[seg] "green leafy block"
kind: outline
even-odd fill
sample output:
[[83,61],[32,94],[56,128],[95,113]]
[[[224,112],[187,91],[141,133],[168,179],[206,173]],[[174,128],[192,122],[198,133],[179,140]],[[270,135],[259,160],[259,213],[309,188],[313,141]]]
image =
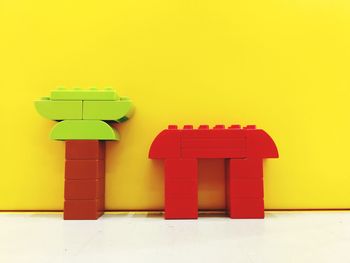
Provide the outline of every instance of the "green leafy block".
[[112,101],[83,101],[83,119],[92,120],[109,120],[118,122],[122,122],[130,118],[133,112],[133,106],[131,100],[127,98],[121,98],[120,100]]
[[105,121],[111,121],[122,122],[128,120],[131,116],[133,112],[133,106],[131,100],[127,98],[119,97],[115,91],[110,89],[100,90],[92,89],[88,90],[74,89],[69,90],[63,89],[59,89],[51,92],[51,97],[43,98],[35,102],[35,106],[37,110],[43,117],[60,122],[55,125],[51,132],[50,137],[55,140],[119,140],[119,134],[110,126]]
[[83,102],[81,101],[53,101],[47,98],[43,98],[43,99],[36,101],[35,102],[35,106],[38,113],[42,116],[48,119],[53,120],[63,120],[78,119],[82,119],[83,115],[83,111],[82,106],[83,108]]
[[92,89],[88,89],[84,90],[80,89],[58,89],[51,92],[51,97],[50,95],[51,100],[83,100],[104,101],[109,101],[118,100],[119,98],[115,90],[109,89],[102,90]]
[[56,124],[52,130],[50,135],[51,139],[58,140],[119,140],[119,134],[110,126],[106,123],[102,121],[98,120],[64,120]]

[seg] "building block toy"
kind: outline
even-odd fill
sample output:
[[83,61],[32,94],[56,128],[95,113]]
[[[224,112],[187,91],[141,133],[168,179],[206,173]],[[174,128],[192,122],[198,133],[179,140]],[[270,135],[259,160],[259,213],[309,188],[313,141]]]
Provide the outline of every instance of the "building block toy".
[[[66,155],[65,178],[65,198],[64,219],[78,219],[82,220],[87,219],[94,219],[98,215],[102,215],[100,202],[104,202],[105,194],[105,141],[99,140],[70,140],[66,142]],[[73,211],[73,208],[79,204],[83,207],[76,210],[78,211]],[[96,201],[100,201],[96,204],[89,201]],[[85,202],[76,202],[81,200]],[[83,208],[85,207],[86,211]]]
[[69,140],[67,141],[66,142],[66,159],[69,160],[104,160],[105,158],[105,145],[104,141],[94,140]]
[[273,140],[264,130],[258,129],[253,125],[249,125],[243,128],[239,125],[232,125],[227,128],[223,125],[217,125],[211,129],[206,125],[200,125],[198,129],[194,129],[192,125],[185,125],[182,129],[178,129],[176,125],[171,125],[163,131],[154,139],[149,152],[149,158],[165,160],[165,219],[194,219],[198,217],[197,185],[198,169],[197,165],[198,159],[217,158],[222,158],[226,160],[226,204],[228,213],[231,218],[264,218],[264,195],[263,172],[263,158],[278,158],[279,156],[277,148]]
[[[110,120],[121,122],[130,118],[133,112],[133,105],[131,100],[126,97],[119,97],[115,91],[110,89],[100,90],[94,89],[86,90],[76,89],[70,90],[62,88],[51,92],[51,97],[44,97],[39,100],[35,101],[35,106],[38,112],[44,117],[53,120],[79,119]],[[74,107],[71,105],[76,105],[73,109],[74,114],[79,113],[79,117],[75,118],[70,117],[72,109],[66,108],[65,105],[67,106]],[[84,119],[84,102],[89,110],[85,113],[88,117]],[[62,115],[56,118],[56,114]],[[82,106],[78,108],[78,104]],[[104,114],[107,118],[103,117]]]
[[[165,172],[167,176],[165,178],[165,217],[168,219],[176,219],[189,218],[194,219],[198,218],[198,202],[197,189],[198,181],[197,183],[198,165],[196,159],[182,159],[167,159],[165,162]],[[181,200],[181,205],[179,205],[179,200]]]
[[98,199],[102,197],[102,193],[104,192],[104,178],[98,179],[86,179],[74,180],[70,180],[66,178],[65,183],[65,200],[77,200],[81,199],[83,200]]
[[119,140],[119,134],[110,126],[106,123],[102,121],[98,120],[63,120],[55,125],[50,134],[51,139],[56,140],[96,140],[94,139],[103,140]]
[[56,100],[71,101],[69,100],[78,101],[85,101],[89,100],[100,101],[115,101],[120,99],[115,90],[108,88],[107,88],[103,90],[99,90],[95,88],[88,89],[86,90],[82,90],[78,88],[72,89],[58,88],[58,89],[51,92],[51,96],[50,96],[52,100]]
[[67,220],[95,220],[102,216],[104,212],[104,200],[94,199],[92,200],[66,200],[64,203],[64,219]]
[[123,122],[124,118],[128,119],[132,115],[133,111],[129,109],[133,109],[131,100],[127,98],[121,98],[117,101],[83,101],[83,119],[88,120],[94,120],[98,119],[116,121]]
[[133,112],[133,106],[131,100],[127,98],[119,97],[115,91],[110,89],[102,90],[93,89],[87,90],[74,89],[72,90],[60,89],[51,92],[50,98],[44,98],[35,102],[36,109],[42,116],[52,120],[59,121],[53,128],[50,135],[51,139],[65,141],[66,147],[64,206],[64,220],[94,220],[100,217],[104,213],[105,191],[105,141],[110,140],[114,141],[120,139],[119,134],[108,124],[105,121],[123,122],[129,119]]
[[264,218],[264,199],[260,198],[235,198],[230,200],[230,206],[228,211],[231,218],[238,219],[260,219]]
[[[70,160],[66,159],[65,168],[65,178],[68,179],[76,180],[81,179],[97,179],[104,178],[105,172],[105,161],[103,160],[93,160],[95,159],[89,160]],[[66,147],[69,148],[71,147]]]
[[83,102],[81,101],[53,101],[48,98],[43,98],[35,104],[36,106],[37,111],[44,117],[48,119],[55,120],[67,120],[82,119],[83,115]]

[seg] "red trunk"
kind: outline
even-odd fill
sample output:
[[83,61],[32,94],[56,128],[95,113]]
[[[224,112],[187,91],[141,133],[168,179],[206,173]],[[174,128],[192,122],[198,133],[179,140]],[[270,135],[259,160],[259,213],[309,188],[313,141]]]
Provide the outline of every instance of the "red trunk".
[[65,193],[64,216],[64,220],[94,220],[100,217],[104,212],[105,190],[105,142],[96,140],[72,140],[66,142],[66,155],[65,178]]

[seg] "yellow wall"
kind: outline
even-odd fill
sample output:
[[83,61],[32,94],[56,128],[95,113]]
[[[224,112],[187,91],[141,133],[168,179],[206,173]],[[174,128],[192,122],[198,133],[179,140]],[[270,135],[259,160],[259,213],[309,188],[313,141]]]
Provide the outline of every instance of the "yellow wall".
[[[0,0],[0,77],[1,157],[0,210],[63,209],[64,143],[49,140],[48,135],[54,123],[38,116],[33,106],[33,100],[46,95],[58,85],[88,87],[114,86],[121,95],[132,97],[137,107],[133,120],[119,126],[122,137],[121,143],[108,143],[107,178],[107,209],[162,209],[163,176],[161,164],[147,159],[148,149],[155,135],[169,124],[256,124],[264,129],[275,139],[280,151],[281,159],[266,161],[265,172],[266,207],[271,209],[292,208],[350,208],[350,168],[349,164],[350,132],[349,112],[350,84],[349,64],[350,58],[350,0],[251,0],[201,0],[70,1],[23,0],[12,1]],[[223,208],[223,167],[221,161],[216,160],[201,164],[200,195],[201,208]]]

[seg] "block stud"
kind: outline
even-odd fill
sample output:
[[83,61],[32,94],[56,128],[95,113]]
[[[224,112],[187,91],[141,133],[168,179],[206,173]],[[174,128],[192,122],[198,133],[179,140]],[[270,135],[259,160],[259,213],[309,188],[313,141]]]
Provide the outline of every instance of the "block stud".
[[178,128],[178,126],[176,125],[169,125],[168,128],[170,130],[177,130]]
[[231,129],[241,129],[241,125],[233,124],[235,125],[232,125],[228,128]]
[[244,127],[244,129],[249,130],[255,130],[256,129],[256,125],[248,125]]
[[215,125],[213,129],[222,129],[220,130],[225,129],[225,125]]

